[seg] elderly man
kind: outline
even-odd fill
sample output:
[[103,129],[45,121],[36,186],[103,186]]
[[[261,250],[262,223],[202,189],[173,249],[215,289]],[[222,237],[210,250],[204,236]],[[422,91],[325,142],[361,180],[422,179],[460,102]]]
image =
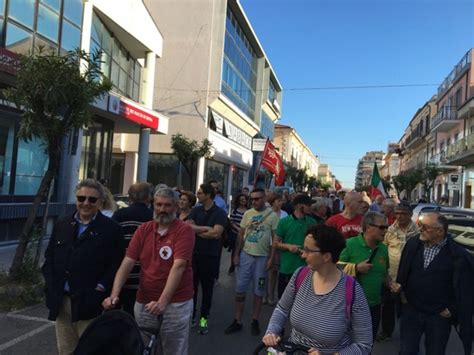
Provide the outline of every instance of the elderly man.
[[424,333],[425,339],[425,349],[427,354],[434,355],[441,355],[445,353],[452,325],[459,326],[458,332],[463,343],[465,355],[470,355],[472,346],[472,325],[474,290],[474,283],[473,260],[471,255],[452,240],[448,233],[448,222],[446,218],[438,213],[425,214],[419,224],[421,235],[409,239],[406,244],[401,257],[397,278],[398,287],[393,287],[394,291],[403,291],[407,302],[403,306],[400,326],[401,342],[400,355],[407,355],[418,354],[420,339]]
[[380,317],[381,293],[383,284],[389,285],[392,283],[388,275],[389,264],[389,260],[387,248],[383,243],[385,233],[388,227],[386,217],[378,212],[369,212],[364,215],[362,222],[362,233],[356,237],[347,240],[346,248],[342,252],[340,256],[339,261],[353,266],[357,280],[362,287],[366,296],[370,309],[372,321],[373,339],[377,334]]
[[314,202],[311,206],[311,212],[310,216],[315,220],[317,224],[321,224],[324,223],[328,215],[328,208],[326,203],[323,198],[317,196]]
[[[401,254],[405,245],[407,240],[415,236],[419,233],[418,228],[415,223],[411,220],[412,212],[410,205],[406,202],[402,202],[395,207],[394,212],[396,219],[394,223],[389,227],[384,238],[384,243],[388,248],[390,268],[389,273],[392,280],[396,280]],[[394,295],[388,287],[383,287],[383,294],[382,312],[381,316],[382,332],[378,335],[376,340],[381,342],[390,340],[395,327],[395,302]]]
[[345,208],[343,212],[335,215],[329,218],[326,222],[327,225],[336,228],[346,239],[358,235],[361,231],[361,225],[363,209],[363,201],[362,197],[360,193],[355,191],[351,191],[346,194],[344,200]]
[[194,243],[194,234],[190,226],[177,218],[178,200],[173,189],[169,188],[161,188],[155,194],[154,205],[155,219],[143,224],[137,229],[130,243],[125,256],[115,278],[111,295],[103,303],[104,309],[111,309],[118,303],[121,290],[128,276],[137,261],[141,264],[140,280],[134,309],[137,322],[140,327],[155,328],[159,325],[158,317],[163,316],[160,336],[162,352],[167,355],[179,355],[188,353],[189,328],[193,304],[192,271],[191,266]]
[[[124,248],[127,248],[136,230],[140,225],[153,219],[153,211],[148,207],[150,192],[150,184],[145,182],[141,182],[130,185],[128,192],[130,203],[130,206],[117,210],[111,218],[119,223],[124,234]],[[120,299],[124,310],[134,317],[134,308],[137,290],[139,283],[140,267],[138,262],[130,274],[128,279],[124,286],[120,295]]]
[[115,273],[123,256],[123,236],[120,226],[113,220],[101,214],[99,208],[102,204],[105,197],[103,186],[97,181],[92,179],[87,179],[80,182],[76,188],[76,211],[73,215],[59,219],[55,225],[45,255],[45,260],[42,270],[45,279],[46,293],[46,304],[49,310],[49,319],[56,321],[56,336],[59,355],[73,354],[80,336],[92,320],[101,314],[102,310],[100,304],[110,291]]
[[377,195],[374,200],[372,204],[370,204],[370,211],[379,212],[379,213],[383,213],[382,205],[385,199],[386,198],[382,195]]
[[390,226],[394,223],[396,219],[395,211],[396,201],[390,198],[389,199],[385,199],[382,203],[382,213],[387,217],[388,223]]

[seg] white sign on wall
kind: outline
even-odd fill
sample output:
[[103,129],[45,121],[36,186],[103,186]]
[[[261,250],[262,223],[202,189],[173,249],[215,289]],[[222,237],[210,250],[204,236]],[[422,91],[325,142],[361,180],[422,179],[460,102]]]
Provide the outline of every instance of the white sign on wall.
[[267,139],[265,138],[253,138],[252,143],[252,151],[257,152],[265,151],[264,150]]
[[451,190],[461,190],[461,175],[459,174],[449,174],[448,189]]

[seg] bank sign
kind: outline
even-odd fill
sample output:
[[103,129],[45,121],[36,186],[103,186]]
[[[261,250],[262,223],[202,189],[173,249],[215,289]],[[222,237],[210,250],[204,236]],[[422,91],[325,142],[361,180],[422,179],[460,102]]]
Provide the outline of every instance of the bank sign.
[[159,119],[158,115],[153,113],[146,109],[123,98],[118,97],[114,95],[109,95],[108,111],[114,113],[123,117],[140,125],[156,130],[158,130],[159,123]]
[[16,75],[19,65],[18,55],[15,53],[8,50],[4,48],[0,48],[0,70],[1,72],[5,72],[14,75]]

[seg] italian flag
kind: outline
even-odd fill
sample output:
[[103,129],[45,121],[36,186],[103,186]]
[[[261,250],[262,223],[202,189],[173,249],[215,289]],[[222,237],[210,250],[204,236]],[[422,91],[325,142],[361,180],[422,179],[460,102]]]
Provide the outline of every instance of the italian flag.
[[378,195],[381,195],[385,197],[386,195],[383,185],[382,180],[379,173],[378,168],[376,163],[374,163],[374,166],[372,174],[370,189],[370,195],[371,199],[375,199]]

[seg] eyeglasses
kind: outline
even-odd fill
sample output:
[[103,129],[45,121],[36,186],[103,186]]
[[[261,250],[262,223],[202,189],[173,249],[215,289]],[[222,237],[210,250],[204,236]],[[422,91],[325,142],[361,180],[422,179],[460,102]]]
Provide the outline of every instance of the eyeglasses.
[[321,250],[318,250],[312,249],[305,247],[301,248],[298,249],[298,250],[300,254],[307,253],[325,253]]
[[384,231],[388,229],[388,226],[386,225],[378,225],[369,223],[370,226],[377,227],[379,230]]
[[421,223],[418,223],[419,229],[422,230],[433,230],[440,229],[443,227],[437,226],[432,226]]
[[77,201],[81,203],[85,202],[87,199],[89,203],[94,204],[98,201],[99,198],[98,197],[90,196],[79,195],[77,196],[76,197]]

